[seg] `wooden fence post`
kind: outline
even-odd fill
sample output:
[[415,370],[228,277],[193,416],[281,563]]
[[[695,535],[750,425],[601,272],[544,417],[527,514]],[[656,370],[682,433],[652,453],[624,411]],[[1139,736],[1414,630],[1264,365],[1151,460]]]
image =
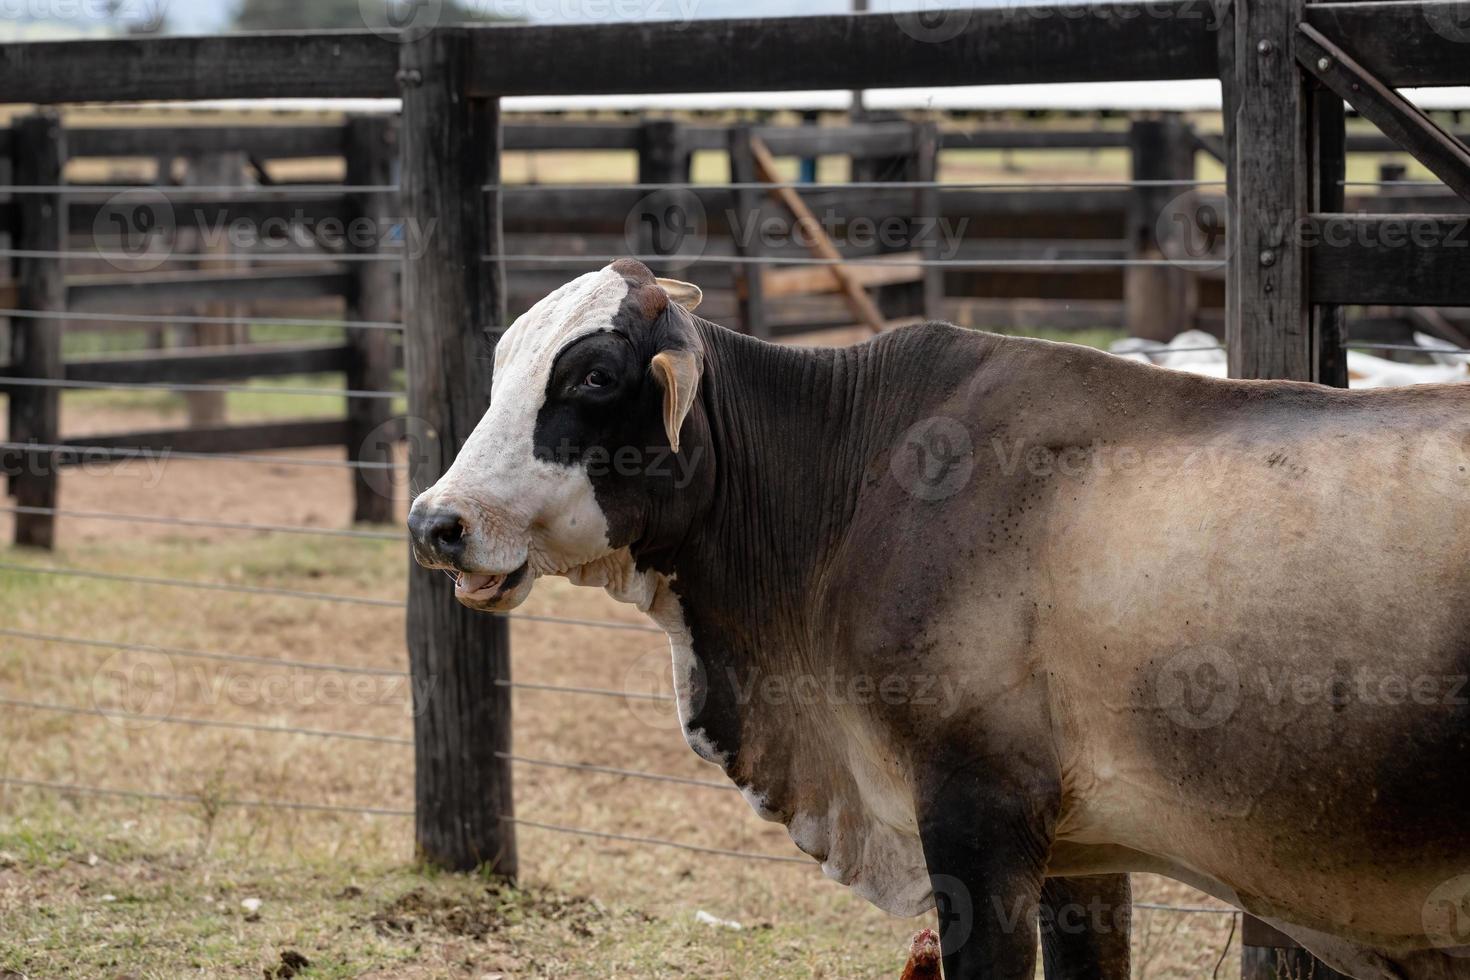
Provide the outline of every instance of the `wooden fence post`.
[[[58,193],[24,193],[15,195],[19,227],[14,239],[18,250],[56,252],[65,248],[68,204],[60,192],[66,155],[65,136],[59,116],[49,112],[16,119],[13,128],[14,179],[18,185],[57,186]],[[60,320],[16,318],[13,322],[12,366],[19,376],[60,380],[64,375],[62,342],[65,324]],[[54,444],[60,443],[60,390],[54,387],[13,388],[9,398],[9,441]],[[58,312],[66,310],[64,260],[52,257],[16,259],[17,306],[21,309]],[[33,451],[19,456],[19,469],[11,475],[9,486],[17,506],[55,509],[58,498],[58,458],[53,452]],[[15,516],[15,544],[49,549],[54,547],[55,517],[50,514],[19,514]]]
[[[636,243],[629,243],[640,255],[654,256],[687,252],[689,227],[685,204],[690,196],[688,191],[671,192],[645,190],[641,192]],[[689,158],[684,142],[682,124],[671,120],[649,120],[642,123],[639,130],[638,183],[643,184],[687,183],[689,179]],[[649,260],[648,265],[656,274],[677,276],[681,270],[673,264]]]
[[[765,253],[761,237],[762,210],[765,194],[764,190],[743,186],[732,193],[733,210],[729,217],[729,226],[736,255],[757,259]],[[770,332],[764,295],[764,268],[758,261],[734,267],[732,276],[742,330],[751,336],[768,339]],[[759,182],[752,145],[753,129],[748,123],[730,126],[727,135],[731,182],[745,185]]]
[[[346,184],[352,187],[387,186],[393,182],[396,129],[388,117],[351,117],[345,127]],[[346,382],[349,390],[385,392],[393,388],[394,352],[393,335],[384,329],[346,329],[346,342],[351,350]],[[393,459],[392,445],[386,429],[394,410],[388,399],[351,398],[347,400],[347,450],[349,459],[360,463],[389,464]],[[391,263],[370,261],[353,263],[347,305],[347,320],[389,322],[395,317],[396,275]],[[348,192],[346,251],[357,254],[377,254],[389,230],[391,194]],[[358,468],[353,471],[354,522],[386,524],[394,521],[393,495],[382,492],[393,483],[376,478],[381,474]],[[403,235],[405,251],[415,248],[419,241],[405,226]]]
[[[1303,20],[1302,0],[1234,0],[1233,42],[1228,65],[1222,60],[1228,153],[1231,251],[1228,271],[1226,336],[1231,377],[1321,381],[1340,355],[1340,335],[1319,332],[1328,321],[1311,307],[1300,223],[1315,205],[1331,204],[1341,189],[1333,176],[1341,166],[1340,103],[1334,123],[1329,106],[1316,103],[1297,65],[1294,48],[1296,25]],[[1242,928],[1242,980],[1276,980],[1281,977],[1347,980],[1281,934],[1247,915]]]
[[[1125,269],[1125,323],[1129,335],[1166,342],[1195,325],[1197,282],[1184,268],[1166,266],[1132,266]],[[1187,181],[1195,178],[1195,141],[1191,130],[1177,114],[1170,113],[1157,118],[1133,119],[1129,134],[1132,179],[1136,181]],[[1158,261],[1181,253],[1171,246],[1184,231],[1170,224],[1171,201],[1194,190],[1179,183],[1155,184],[1134,187],[1127,214],[1130,259]]]
[[[210,187],[244,187],[247,156],[239,152],[203,153],[189,159],[185,182],[187,186]],[[207,229],[195,215],[183,222],[185,241],[180,244],[199,253],[219,253],[220,260],[195,263],[191,266],[199,271],[240,269],[242,262],[226,257],[234,250],[227,234],[215,243],[206,240]],[[228,393],[220,391],[191,391],[182,394],[188,408],[189,426],[196,428],[206,428],[226,424]],[[183,329],[194,346],[217,347],[240,343],[244,338],[246,320],[235,323],[201,323]],[[245,312],[239,303],[211,302],[200,305],[197,309],[199,315],[213,317],[235,317]],[[228,229],[231,223],[225,222],[221,229]]]
[[[486,360],[506,316],[506,296],[500,263],[482,259],[502,253],[500,194],[481,190],[500,181],[499,101],[466,96],[471,61],[469,39],[464,29],[440,28],[402,46],[399,77],[403,92],[401,196],[404,216],[434,230],[418,251],[404,262],[405,347],[409,397],[410,478],[414,487],[429,487],[447,468],[488,405],[490,381]],[[518,870],[510,770],[511,714],[507,620],[471,611],[455,602],[450,578],[410,564],[407,635],[415,697],[416,829],[418,851],[425,861],[453,870],[486,869],[510,877]]]

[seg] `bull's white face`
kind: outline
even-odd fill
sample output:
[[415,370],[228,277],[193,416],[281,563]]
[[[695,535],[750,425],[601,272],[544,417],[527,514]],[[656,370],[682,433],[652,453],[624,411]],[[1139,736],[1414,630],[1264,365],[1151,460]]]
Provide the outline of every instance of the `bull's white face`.
[[[588,469],[573,459],[553,457],[546,442],[567,441],[564,434],[543,432],[548,400],[579,400],[579,407],[614,411],[615,381],[625,389],[641,384],[649,365],[636,363],[626,318],[618,320],[633,289],[660,289],[646,269],[635,267],[646,282],[631,281],[623,263],[578,278],[537,303],[508,329],[496,347],[491,404],[446,474],[414,501],[409,520],[419,563],[457,573],[456,597],[467,606],[487,611],[510,610],[525,600],[539,575],[573,575],[613,553],[608,517],[600,504]],[[607,336],[569,351],[591,335]]]

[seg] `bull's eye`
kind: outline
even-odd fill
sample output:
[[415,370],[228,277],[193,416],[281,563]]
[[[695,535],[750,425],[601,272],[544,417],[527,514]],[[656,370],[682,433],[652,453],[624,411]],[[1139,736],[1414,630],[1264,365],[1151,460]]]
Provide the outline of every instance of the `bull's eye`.
[[612,377],[606,372],[599,369],[594,369],[587,374],[582,383],[584,387],[595,389],[602,388],[612,383]]

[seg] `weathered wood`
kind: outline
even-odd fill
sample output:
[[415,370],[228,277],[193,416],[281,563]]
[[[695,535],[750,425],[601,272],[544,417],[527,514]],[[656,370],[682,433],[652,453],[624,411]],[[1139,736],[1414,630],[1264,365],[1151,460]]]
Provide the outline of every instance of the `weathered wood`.
[[[966,228],[953,224],[945,224],[945,204],[942,193],[936,188],[920,186],[915,191],[913,218],[908,225],[908,243],[917,245],[923,257],[931,261],[948,258],[961,243],[946,236],[961,236]],[[914,145],[904,177],[918,183],[937,182],[939,178],[939,135],[937,125],[931,122],[914,123],[912,129]],[[923,267],[918,285],[908,290],[907,311],[926,320],[943,318],[945,294],[943,269],[935,264]]]
[[282,344],[179,348],[160,351],[142,351],[69,361],[65,366],[65,377],[70,380],[127,383],[161,382],[184,383],[346,371],[352,352],[352,348],[338,344],[302,343]]
[[[1345,203],[1346,151],[1345,114],[1343,100],[1330,91],[1318,88],[1312,92],[1310,105],[1311,151],[1316,177],[1312,193],[1312,208],[1319,212],[1342,212]],[[1346,319],[1342,307],[1315,301],[1308,286],[1317,358],[1316,379],[1321,383],[1339,387],[1348,387],[1347,354],[1344,345],[1347,339]],[[1315,253],[1308,253],[1309,282]]]
[[[197,156],[189,160],[185,183],[197,187],[225,187],[244,186],[246,157],[236,151]],[[179,251],[223,256],[217,261],[201,262],[193,267],[202,273],[244,270],[245,266],[228,257],[233,249],[228,235],[220,235],[210,242],[209,226],[192,225],[176,226],[176,239],[172,246]],[[242,343],[247,327],[242,323],[209,322],[182,327],[176,332],[183,342],[196,346],[216,346]],[[183,394],[192,426],[210,427],[224,424],[227,412],[227,393],[215,391],[191,391]],[[241,304],[213,298],[194,309],[191,313],[216,320],[237,316],[244,311]]]
[[[392,185],[396,151],[396,128],[386,117],[357,117],[348,120],[345,139],[347,185],[357,187]],[[352,353],[347,370],[347,388],[360,391],[387,391],[393,387],[394,337],[381,329],[348,329],[345,334]],[[347,320],[374,322],[391,321],[397,306],[395,268],[383,262],[358,262],[351,267],[351,286],[347,299]],[[387,463],[393,459],[393,445],[383,437],[383,429],[392,415],[392,405],[385,399],[349,398],[347,404],[348,428],[347,449],[350,460],[367,463]],[[349,223],[360,222],[371,235],[346,235],[348,251],[357,254],[377,254],[389,233],[392,210],[388,194],[353,193],[349,199]],[[381,474],[359,469],[353,475],[354,521],[385,524],[395,520],[393,494],[383,492],[392,482],[381,480]]]
[[905,121],[889,121],[840,126],[766,126],[755,129],[755,135],[764,142],[773,155],[813,157],[827,155],[837,155],[858,158],[897,156],[913,152],[914,146],[914,127]]
[[[285,232],[293,226],[313,227],[328,219],[345,220],[348,213],[347,195],[330,191],[317,194],[284,195],[265,189],[248,188],[224,198],[217,194],[202,195],[183,189],[169,191],[168,198],[175,228],[223,229],[236,222],[246,222],[265,233]],[[112,247],[112,235],[98,232],[98,218],[105,217],[112,205],[108,201],[84,198],[72,200],[69,207],[69,224],[72,234],[87,236],[87,246],[100,249]],[[102,232],[112,231],[104,226]]]
[[191,304],[212,299],[243,302],[282,302],[344,296],[350,287],[350,274],[337,265],[320,268],[267,269],[239,272],[202,272],[198,270],[147,274],[113,274],[71,277],[66,284],[68,310],[78,313],[148,313],[181,312]]
[[[14,180],[23,185],[61,185],[66,156],[65,140],[60,118],[50,112],[16,119],[12,135]],[[17,318],[13,319],[13,370],[28,378],[57,379],[63,377],[62,324],[61,320]],[[36,387],[10,393],[9,440],[52,445],[60,440],[60,391],[55,388]],[[59,194],[25,194],[18,204],[19,226],[14,235],[17,249],[51,252],[62,249],[66,225],[66,200]],[[13,275],[18,285],[17,308],[52,312],[65,310],[64,263],[56,258],[16,258]],[[58,501],[59,481],[53,454],[27,451],[20,471],[10,475],[9,489],[18,506],[54,510]],[[55,542],[55,519],[53,514],[16,514],[13,539],[17,545],[51,549]]]
[[[1128,334],[1167,342],[1193,323],[1195,303],[1194,279],[1179,266],[1131,266],[1124,271]],[[1172,219],[1184,211],[1195,212],[1180,200],[1191,201],[1195,190],[1184,186],[1150,183],[1134,187],[1128,216],[1130,259],[1157,262],[1184,254],[1181,244],[1185,231]],[[1135,119],[1130,129],[1131,171],[1133,180],[1147,182],[1192,180],[1195,175],[1194,153],[1197,145],[1185,121],[1174,113],[1159,118]]]
[[118,102],[156,100],[253,99],[281,97],[372,98],[396,96],[397,46],[369,31],[332,31],[180,37],[138,37],[98,40],[15,43],[0,45],[0,85],[11,102],[48,104],[94,100]]
[[[736,256],[760,257],[766,251],[761,232],[763,213],[761,193],[748,186],[760,179],[753,149],[754,129],[749,126],[734,126],[728,132],[728,151],[731,179],[741,186],[733,192],[732,205],[723,212],[731,235]],[[740,265],[732,268],[741,328],[753,337],[769,338],[770,334],[764,292],[764,280],[760,267],[753,265]],[[714,213],[705,207],[706,216]]]
[[1312,380],[1316,369],[1306,297],[1304,253],[1296,234],[1298,221],[1308,213],[1310,180],[1306,133],[1308,116],[1306,91],[1292,52],[1303,4],[1300,0],[1236,0],[1234,31],[1234,134],[1229,278],[1238,306],[1230,310],[1226,335],[1231,377]]
[[1169,0],[1157,3],[1112,3],[1103,16],[1090,16],[1066,5],[1009,6],[928,12],[924,19],[891,13],[698,21],[695,44],[688,25],[677,21],[479,28],[472,33],[475,52],[471,94],[530,95],[876,88],[935,85],[1148,80],[1216,77],[1212,9],[1203,0]]
[[184,125],[139,127],[77,127],[68,129],[67,138],[70,155],[75,158],[185,156],[229,152],[239,152],[266,159],[287,159],[337,156],[343,152],[343,129],[338,126],[265,126],[261,125],[215,126]]
[[940,133],[941,147],[946,150],[967,149],[1024,149],[1047,150],[1118,148],[1128,148],[1130,139],[1128,130],[1057,130],[1034,128],[986,128],[973,130],[948,130]]
[[[841,292],[841,287],[826,268],[818,266],[803,266],[791,268],[769,268],[764,270],[762,277],[765,296],[770,299],[792,296]],[[922,282],[925,268],[915,262],[923,257],[920,252],[912,251],[883,256],[883,264],[853,265],[846,271],[860,285],[866,288],[902,283]]]
[[[200,428],[162,429],[79,437],[62,440],[63,444],[72,446],[144,450],[148,452],[163,455],[170,451],[196,453],[243,453],[342,445],[347,422],[337,419],[318,420],[314,419]],[[72,455],[62,460],[66,466],[78,461]]]
[[[499,193],[480,190],[500,179],[499,106],[494,99],[467,97],[466,88],[475,55],[463,30],[441,29],[403,47],[402,199],[405,218],[439,222],[421,253],[406,258],[404,287],[406,361],[409,390],[411,485],[426,488],[442,475],[479,420],[489,400],[490,372],[482,368],[506,319],[504,278],[499,262],[481,260],[501,252]],[[510,767],[500,754],[510,752],[511,702],[509,688],[497,682],[510,679],[509,638],[505,619],[470,611],[454,600],[452,582],[444,574],[410,565],[407,634],[415,690],[416,836],[422,859],[458,871],[482,866],[509,877],[518,871],[515,829]]]
[[876,334],[884,329],[884,316],[863,287],[842,263],[842,255],[832,242],[811,210],[792,187],[778,185],[782,179],[777,169],[774,158],[759,137],[751,136],[750,145],[757,172],[761,180],[774,185],[770,191],[772,197],[781,203],[796,219],[798,226],[803,229],[812,253],[830,263],[827,268],[855,316]]
[[[625,219],[625,238],[629,252],[644,255],[684,255],[691,248],[699,248],[705,236],[704,220],[693,208],[693,199],[683,190],[655,191],[644,193],[632,214]],[[638,183],[642,185],[689,182],[689,158],[684,146],[681,124],[672,120],[657,119],[644,122],[640,128],[638,147]],[[650,268],[658,275],[677,275],[682,265],[683,259],[673,262],[649,261]],[[632,236],[626,233],[628,219],[636,223]]]
[[1313,215],[1306,236],[1311,243],[1310,286],[1313,302],[1344,305],[1470,306],[1470,219],[1465,216],[1355,214],[1345,215]]
[[1352,2],[1313,3],[1306,6],[1305,22],[1337,43],[1386,85],[1394,88],[1463,84],[1467,82],[1466,40],[1470,40],[1470,0],[1422,0],[1418,2],[1381,3],[1376,0],[1356,0]]
[[[1329,39],[1307,24],[1298,28],[1297,60],[1341,98],[1351,104],[1365,118],[1398,143],[1463,199],[1470,203],[1470,149],[1418,108],[1385,84]],[[1470,68],[1466,68],[1466,77],[1470,80]]]

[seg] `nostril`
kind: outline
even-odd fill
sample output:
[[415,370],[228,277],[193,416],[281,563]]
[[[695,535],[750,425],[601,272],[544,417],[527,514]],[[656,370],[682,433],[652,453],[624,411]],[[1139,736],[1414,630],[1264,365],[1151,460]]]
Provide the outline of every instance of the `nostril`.
[[456,515],[449,515],[436,521],[430,532],[434,544],[443,549],[452,549],[461,542],[464,534],[463,524]]
[[457,560],[465,548],[466,531],[460,514],[456,510],[436,509],[410,513],[409,524],[412,535],[422,548],[448,560]]

